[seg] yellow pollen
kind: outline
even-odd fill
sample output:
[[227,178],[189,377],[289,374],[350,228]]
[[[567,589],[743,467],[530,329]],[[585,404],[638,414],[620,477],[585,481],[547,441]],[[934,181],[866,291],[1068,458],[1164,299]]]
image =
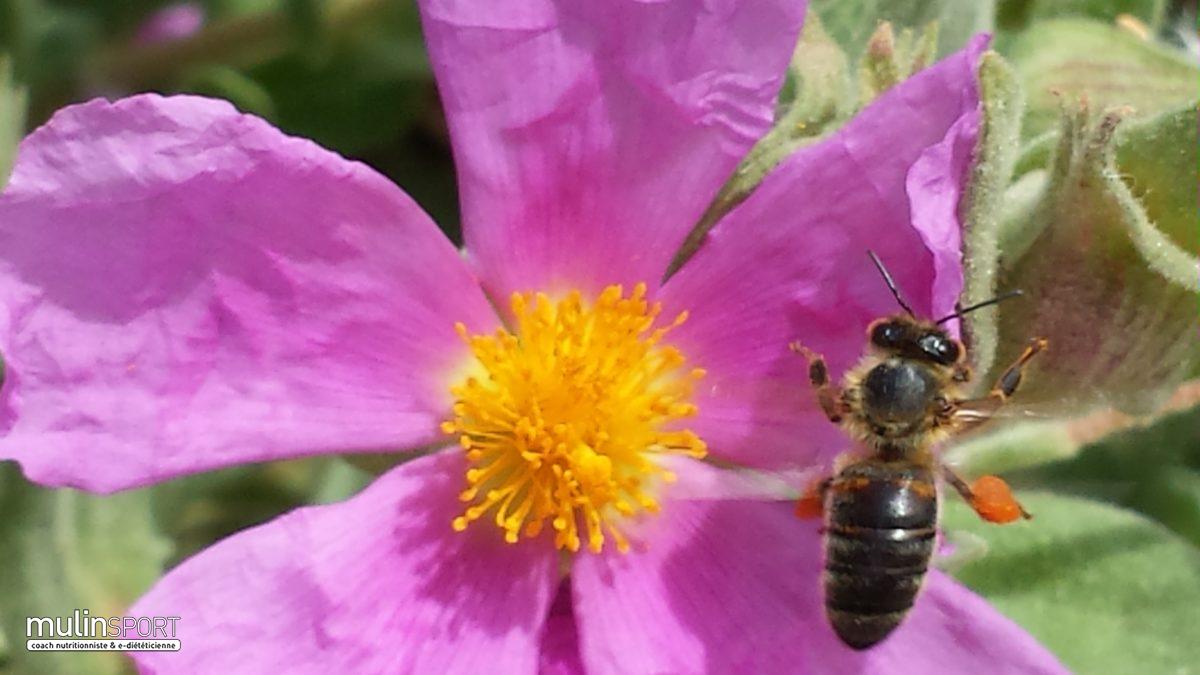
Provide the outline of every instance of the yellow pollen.
[[451,524],[456,532],[485,517],[501,529],[510,544],[550,529],[557,547],[576,553],[583,544],[598,553],[609,539],[622,553],[630,547],[618,524],[621,519],[660,508],[655,496],[657,486],[675,479],[657,460],[662,454],[679,454],[701,459],[706,453],[704,442],[690,430],[679,428],[679,421],[697,414],[690,400],[694,383],[705,374],[701,368],[687,368],[681,351],[663,342],[664,336],[687,319],[684,312],[668,323],[659,322],[660,304],[647,302],[645,284],[638,284],[627,298],[618,284],[606,287],[593,304],[585,303],[577,290],[556,303],[542,293],[514,293],[510,302],[516,330],[499,329],[492,335],[470,335],[462,324],[456,326],[482,370],[452,387],[454,417],[441,426],[447,434],[457,435],[470,465],[460,499],[468,506]]

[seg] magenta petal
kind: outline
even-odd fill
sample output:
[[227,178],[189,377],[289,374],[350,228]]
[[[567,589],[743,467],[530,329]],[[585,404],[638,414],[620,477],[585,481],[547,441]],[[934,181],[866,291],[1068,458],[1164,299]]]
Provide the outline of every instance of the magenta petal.
[[866,325],[875,317],[900,311],[865,253],[871,248],[880,255],[917,311],[927,316],[950,312],[962,286],[960,225],[956,213],[978,128],[977,60],[987,41],[980,36],[966,48],[893,89],[828,140],[793,155],[770,174],[753,196],[715,227],[702,249],[661,291],[669,312],[688,309],[691,318],[670,337],[695,363],[709,371],[698,390],[699,417],[691,425],[708,443],[715,456],[756,465],[776,466],[807,463],[843,450],[846,440],[817,410],[803,359],[787,350],[794,339],[825,355],[835,378],[858,358],[864,346]]
[[565,580],[560,585],[546,620],[541,641],[538,671],[539,675],[581,675],[586,672],[582,664],[579,650],[578,633],[570,582]]
[[908,620],[885,643],[863,655],[840,644],[825,620],[820,587],[821,557],[817,522],[796,520],[787,504],[745,501],[731,502],[668,502],[656,522],[641,533],[644,549],[631,554],[580,557],[572,571],[583,658],[589,673],[659,672],[682,673],[986,673],[1065,673],[1056,659],[1025,633],[973,595],[934,574]]
[[413,201],[379,174],[304,140],[287,137],[258,118],[240,114],[227,103],[198,98],[146,96],[67,107],[23,143],[9,188],[0,198],[0,342],[8,370],[0,405],[0,458],[20,461],[31,480],[108,491],[225,465],[317,453],[411,448],[444,439],[436,427],[450,407],[447,376],[467,355],[453,321],[487,331],[496,320],[479,287],[457,252]]
[[806,2],[794,0],[636,2],[628,0],[598,3],[569,0],[498,3],[493,0],[424,0],[421,4],[425,32],[452,135],[461,192],[467,248],[490,292],[504,299],[513,290],[577,288],[591,291],[610,283],[658,282],[679,244],[751,144],[769,128],[776,96],[802,21]]
[[1001,614],[985,600],[942,573],[933,570],[928,576],[924,590],[906,623],[898,631],[894,640],[889,640],[864,658],[865,672],[903,672],[924,673],[933,671],[975,673],[1063,674],[1069,672],[1058,659],[1015,623]]
[[412,461],[385,474],[358,496],[339,504],[301,509],[220,542],[181,564],[161,581],[129,611],[133,616],[178,616],[181,652],[133,654],[143,671],[166,673],[268,674],[273,673],[510,673],[533,672],[538,662],[539,637],[558,581],[558,557],[546,540],[514,546],[505,544],[496,528],[474,527],[457,534],[449,525],[462,506],[456,498],[466,466],[460,452],[448,452]]

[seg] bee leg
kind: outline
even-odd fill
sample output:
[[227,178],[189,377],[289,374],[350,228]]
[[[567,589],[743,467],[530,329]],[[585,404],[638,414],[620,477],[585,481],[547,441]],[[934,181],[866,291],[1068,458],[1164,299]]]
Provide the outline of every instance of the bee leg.
[[823,517],[825,497],[832,481],[832,477],[825,478],[813,481],[798,500],[795,507],[795,513],[799,518],[806,519]]
[[1031,340],[1026,348],[1014,363],[1004,371],[989,393],[989,397],[998,399],[1003,402],[1013,395],[1020,384],[1024,367],[1033,357],[1047,347],[1048,341],[1044,338],[1039,337]]
[[1012,522],[1019,518],[1032,519],[1032,515],[1026,511],[1013,495],[1007,483],[998,477],[991,475],[981,476],[969,485],[949,467],[943,464],[940,468],[945,479],[952,485],[984,521],[1000,524]]
[[977,399],[956,400],[944,411],[959,432],[967,431],[987,421],[1014,394],[1021,382],[1024,368],[1033,357],[1045,349],[1048,343],[1045,338],[1034,338],[1014,363],[1003,372],[987,395]]
[[[1006,482],[998,477],[990,475],[981,476],[970,486],[950,468],[943,464],[940,469],[947,481],[955,488],[982,519],[995,523],[1008,523],[1020,518],[1029,519],[1033,518],[1015,498]],[[959,401],[953,406],[960,430],[981,423],[1014,394],[1020,384],[1024,367],[1033,357],[1046,348],[1048,341],[1041,337],[1032,339],[1026,348],[1014,363],[1005,370],[985,398],[972,401]]]
[[793,351],[803,356],[809,363],[809,378],[817,396],[818,403],[828,419],[834,423],[840,423],[844,414],[840,401],[841,393],[838,387],[830,383],[826,364],[823,357],[805,347],[798,342],[791,342],[788,347]]

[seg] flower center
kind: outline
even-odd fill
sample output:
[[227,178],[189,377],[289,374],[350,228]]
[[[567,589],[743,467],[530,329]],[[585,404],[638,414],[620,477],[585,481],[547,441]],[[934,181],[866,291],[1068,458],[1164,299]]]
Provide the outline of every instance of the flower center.
[[630,547],[616,522],[641,511],[654,513],[659,507],[653,495],[658,483],[672,481],[675,477],[655,460],[663,454],[680,454],[698,458],[705,456],[705,444],[695,433],[672,424],[697,413],[690,399],[694,383],[705,371],[685,368],[686,359],[679,350],[662,342],[665,335],[686,320],[686,313],[657,328],[661,305],[645,300],[646,284],[638,284],[628,298],[619,284],[606,287],[593,304],[586,304],[576,290],[557,303],[540,293],[514,293],[510,300],[516,331],[499,329],[492,335],[469,335],[462,323],[456,326],[483,370],[450,389],[455,398],[452,419],[441,426],[446,433],[458,435],[470,464],[460,499],[470,505],[451,524],[457,532],[486,516],[502,529],[509,544],[539,534],[549,520],[558,549],[578,551],[584,538],[591,552],[599,552],[609,537],[622,553]]

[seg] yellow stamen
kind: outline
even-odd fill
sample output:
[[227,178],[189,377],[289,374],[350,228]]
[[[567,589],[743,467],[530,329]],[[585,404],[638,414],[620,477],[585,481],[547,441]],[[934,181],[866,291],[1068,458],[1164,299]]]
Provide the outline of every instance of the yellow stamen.
[[620,285],[607,286],[594,303],[586,304],[578,291],[555,303],[542,293],[513,294],[510,302],[516,330],[499,329],[493,335],[469,335],[463,324],[456,327],[481,367],[481,375],[468,377],[450,389],[455,398],[453,419],[442,424],[444,432],[457,436],[470,464],[461,498],[469,506],[450,524],[458,532],[488,514],[510,544],[550,529],[558,548],[576,552],[584,545],[598,553],[609,539],[621,552],[630,546],[618,523],[623,518],[659,509],[655,488],[675,478],[656,461],[661,454],[680,454],[701,459],[705,454],[705,443],[690,430],[677,428],[677,421],[696,415],[696,406],[690,402],[694,382],[705,375],[702,369],[685,367],[686,359],[678,349],[662,342],[665,335],[686,320],[686,312],[658,327],[661,305],[646,301],[646,284],[638,284],[626,298]]

